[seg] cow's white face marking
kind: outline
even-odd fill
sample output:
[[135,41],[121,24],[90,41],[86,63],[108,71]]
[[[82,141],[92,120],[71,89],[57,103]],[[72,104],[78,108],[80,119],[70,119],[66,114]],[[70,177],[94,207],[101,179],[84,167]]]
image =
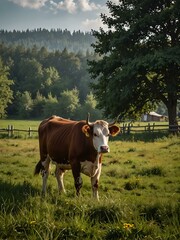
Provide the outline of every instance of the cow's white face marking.
[[109,136],[109,134],[108,123],[104,121],[99,122],[98,124],[98,122],[94,124],[93,131],[93,144],[98,153],[105,153],[110,151],[108,144]]

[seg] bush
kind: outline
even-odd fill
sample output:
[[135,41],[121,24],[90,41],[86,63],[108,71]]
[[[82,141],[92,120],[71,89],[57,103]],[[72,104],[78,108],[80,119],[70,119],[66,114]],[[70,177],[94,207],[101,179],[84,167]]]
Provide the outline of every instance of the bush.
[[133,190],[139,188],[145,188],[145,187],[141,185],[139,179],[137,179],[129,181],[124,184],[124,189],[127,190]]
[[163,168],[159,166],[155,166],[150,168],[145,168],[141,170],[138,174],[138,175],[145,176],[153,176],[151,175],[160,176],[165,176],[165,172]]

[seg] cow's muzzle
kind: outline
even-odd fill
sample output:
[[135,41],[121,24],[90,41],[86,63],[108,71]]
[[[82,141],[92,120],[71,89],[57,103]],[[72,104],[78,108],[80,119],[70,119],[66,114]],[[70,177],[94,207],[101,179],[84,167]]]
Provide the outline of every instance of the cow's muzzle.
[[109,152],[109,147],[107,146],[101,146],[100,149],[100,153],[105,153]]

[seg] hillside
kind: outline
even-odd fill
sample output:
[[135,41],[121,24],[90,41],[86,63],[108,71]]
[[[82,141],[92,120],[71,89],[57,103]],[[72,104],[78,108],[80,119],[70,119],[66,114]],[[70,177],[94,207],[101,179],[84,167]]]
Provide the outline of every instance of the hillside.
[[[0,94],[1,101],[0,108],[0,118],[5,116],[19,118],[36,118],[43,118],[52,115],[61,115],[67,118],[76,119],[74,118],[82,119],[87,113],[87,109],[96,118],[100,118],[99,112],[96,108],[97,103],[90,89],[90,84],[92,80],[88,72],[88,66],[87,62],[91,59],[95,59],[98,57],[92,52],[87,51],[84,55],[82,52],[75,53],[66,48],[62,51],[58,50],[52,52],[45,47],[38,48],[35,44],[32,48],[28,48],[23,45],[0,43],[0,75],[4,82],[4,92],[1,87],[1,92],[9,93],[5,95]],[[3,102],[10,98],[11,100],[8,105]],[[7,86],[8,83],[11,87]],[[7,80],[9,79],[13,82]]]
[[49,51],[53,51],[57,50],[61,51],[66,48],[70,51],[75,53],[79,52],[86,53],[86,51],[88,51],[92,52],[92,48],[91,45],[95,40],[91,33],[86,33],[79,31],[75,31],[72,33],[66,29],[66,30],[57,29],[57,30],[53,29],[49,30],[39,28],[41,29],[37,29],[31,30],[27,29],[26,31],[18,31],[14,30],[12,31],[0,30],[0,42],[4,42],[5,44],[22,45],[27,48],[31,48],[35,45],[39,48],[44,47],[48,49]]

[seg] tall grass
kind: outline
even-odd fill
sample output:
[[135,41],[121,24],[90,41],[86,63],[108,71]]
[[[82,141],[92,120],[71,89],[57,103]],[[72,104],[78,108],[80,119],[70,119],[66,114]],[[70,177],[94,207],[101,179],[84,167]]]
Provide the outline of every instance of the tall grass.
[[99,189],[100,199],[99,203],[91,197],[91,192],[90,179],[82,174],[84,182],[80,198],[75,197],[75,192],[72,174],[70,171],[65,174],[65,186],[68,194],[58,195],[56,181],[54,175],[54,169],[52,166],[52,173],[49,177],[47,194],[45,197],[41,196],[41,177],[33,177],[33,170],[39,158],[38,139],[0,139],[0,239],[56,240],[67,239],[93,239],[152,240],[156,239],[161,240],[180,240],[180,181],[179,177],[180,161],[180,138],[176,137],[166,137],[157,139],[153,141],[123,141],[118,140],[110,141],[111,152],[103,156],[103,165]]

